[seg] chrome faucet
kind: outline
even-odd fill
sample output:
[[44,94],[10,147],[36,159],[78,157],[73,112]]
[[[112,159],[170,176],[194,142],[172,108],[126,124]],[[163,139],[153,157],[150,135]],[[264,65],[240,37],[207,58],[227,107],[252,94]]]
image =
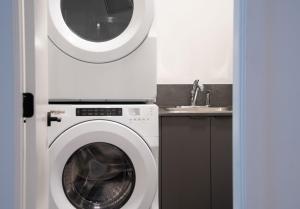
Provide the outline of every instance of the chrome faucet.
[[211,106],[210,102],[211,98],[211,92],[212,91],[208,90],[206,91],[205,92],[206,96],[205,105],[206,107],[210,107]]
[[204,85],[203,84],[199,84],[199,80],[195,80],[193,84],[193,87],[191,93],[191,106],[196,106],[196,103],[199,91],[200,89],[200,92],[203,92],[204,89]]

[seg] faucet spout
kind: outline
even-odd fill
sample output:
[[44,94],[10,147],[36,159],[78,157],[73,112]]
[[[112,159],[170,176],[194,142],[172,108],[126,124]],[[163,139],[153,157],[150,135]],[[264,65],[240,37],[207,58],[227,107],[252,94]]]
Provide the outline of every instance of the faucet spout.
[[204,89],[204,85],[200,84],[202,85],[199,85],[199,81],[198,79],[194,81],[193,86],[191,93],[191,106],[196,106],[197,96],[198,98],[199,89],[202,92]]

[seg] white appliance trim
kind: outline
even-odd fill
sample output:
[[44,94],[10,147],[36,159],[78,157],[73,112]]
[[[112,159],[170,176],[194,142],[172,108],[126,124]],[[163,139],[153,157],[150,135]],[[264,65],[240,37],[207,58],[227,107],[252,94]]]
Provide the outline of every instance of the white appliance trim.
[[150,30],[154,16],[154,4],[153,0],[133,0],[134,6],[133,15],[131,21],[125,31],[117,37],[109,41],[97,43],[85,40],[76,35],[66,24],[61,13],[61,0],[52,0],[48,2],[48,13],[49,19],[48,24],[49,32],[49,39],[61,50],[70,56],[82,61],[93,63],[105,63],[114,61],[126,56],[139,47],[146,37]]
[[81,147],[85,145],[97,142],[102,142],[111,144],[116,146],[125,152],[131,160],[135,169],[136,179],[135,188],[129,200],[122,208],[126,209],[139,208],[144,208],[151,205],[155,196],[157,189],[157,185],[158,179],[156,162],[150,149],[146,143],[136,132],[121,124],[116,122],[104,120],[94,120],[81,123],[72,127],[57,137],[53,144],[49,147],[50,157],[51,155],[50,162],[51,169],[50,176],[50,191],[51,199],[58,208],[74,209],[74,207],[67,198],[62,187],[61,178],[65,164],[72,154]]

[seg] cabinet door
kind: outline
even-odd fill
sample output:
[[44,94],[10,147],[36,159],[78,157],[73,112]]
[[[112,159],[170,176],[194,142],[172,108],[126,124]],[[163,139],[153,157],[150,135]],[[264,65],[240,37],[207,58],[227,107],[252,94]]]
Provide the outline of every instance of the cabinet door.
[[233,207],[232,172],[232,117],[212,117],[211,122],[211,161],[212,183],[212,209],[232,209]]
[[210,117],[199,117],[195,118],[189,117],[162,117],[161,120],[161,198],[161,209],[211,209],[210,170]]

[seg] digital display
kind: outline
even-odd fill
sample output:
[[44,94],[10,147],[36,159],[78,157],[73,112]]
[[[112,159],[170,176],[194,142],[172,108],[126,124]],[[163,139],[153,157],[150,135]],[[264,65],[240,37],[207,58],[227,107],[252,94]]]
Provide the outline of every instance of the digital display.
[[122,108],[77,108],[76,111],[76,116],[122,116]]

